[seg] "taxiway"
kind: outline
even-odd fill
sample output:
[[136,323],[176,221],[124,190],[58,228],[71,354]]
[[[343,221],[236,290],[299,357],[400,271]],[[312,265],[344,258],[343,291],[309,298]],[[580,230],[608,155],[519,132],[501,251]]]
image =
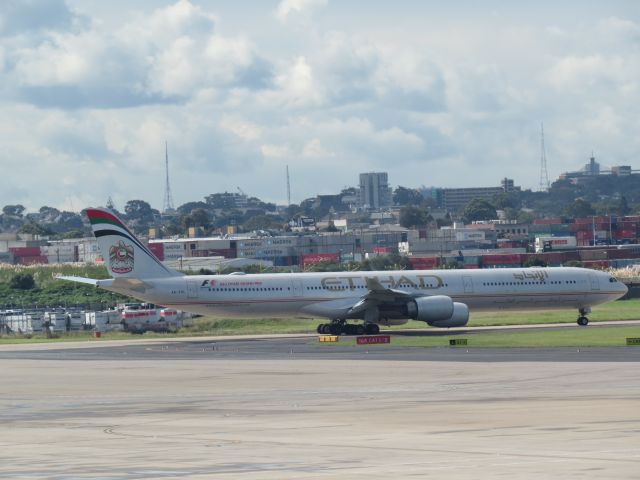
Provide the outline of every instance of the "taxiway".
[[0,477],[7,478],[106,479],[112,480],[236,478],[279,479],[409,478],[413,477],[462,478],[636,478],[640,463],[640,368],[640,348],[576,349],[488,349],[319,346],[312,338],[304,337],[237,339],[199,339],[83,345],[14,346],[0,348]]

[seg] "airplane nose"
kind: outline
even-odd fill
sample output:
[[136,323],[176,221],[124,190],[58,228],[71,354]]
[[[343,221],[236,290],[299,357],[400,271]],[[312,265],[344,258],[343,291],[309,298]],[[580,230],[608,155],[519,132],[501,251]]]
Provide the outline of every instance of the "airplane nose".
[[628,288],[625,283],[621,282],[620,283],[622,296],[626,295],[627,294],[629,289]]

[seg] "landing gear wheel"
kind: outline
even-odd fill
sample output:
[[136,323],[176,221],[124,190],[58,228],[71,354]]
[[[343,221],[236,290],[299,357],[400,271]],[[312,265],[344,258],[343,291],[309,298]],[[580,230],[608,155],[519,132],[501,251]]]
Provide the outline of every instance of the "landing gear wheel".
[[331,329],[329,324],[322,324],[322,329],[321,333],[326,335],[331,334]]
[[317,330],[316,330],[318,334],[323,334],[323,330],[324,324],[320,324],[317,326]]
[[376,324],[372,323],[368,323],[364,325],[365,333],[371,335],[375,335],[379,333],[379,326]]
[[577,323],[578,325],[583,326],[587,326],[589,321],[587,317],[583,316],[582,316],[578,318]]
[[358,335],[364,335],[365,333],[365,329],[363,325],[356,325],[354,326],[355,334]]
[[335,335],[338,336],[342,334],[343,332],[343,326],[338,323],[333,323],[329,325],[329,331],[331,335]]

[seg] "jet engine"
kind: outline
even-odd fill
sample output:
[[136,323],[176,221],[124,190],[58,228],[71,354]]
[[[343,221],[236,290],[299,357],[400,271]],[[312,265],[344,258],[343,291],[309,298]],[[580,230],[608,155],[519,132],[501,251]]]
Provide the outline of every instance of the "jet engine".
[[407,311],[409,318],[416,320],[424,321],[432,326],[444,328],[452,327],[463,326],[468,322],[469,312],[467,305],[453,301],[449,296],[440,296],[419,297],[415,299],[407,305]]
[[467,305],[459,302],[453,302],[453,313],[451,317],[447,319],[438,321],[427,322],[429,325],[442,328],[459,327],[466,325],[469,319],[469,309]]

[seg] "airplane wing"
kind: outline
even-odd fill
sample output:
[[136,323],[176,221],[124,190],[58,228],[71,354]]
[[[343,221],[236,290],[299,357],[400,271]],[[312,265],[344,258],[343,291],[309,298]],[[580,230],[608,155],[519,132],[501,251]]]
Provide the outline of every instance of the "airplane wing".
[[405,291],[388,288],[384,286],[376,279],[367,278],[367,285],[368,291],[360,297],[343,298],[335,300],[320,302],[308,305],[302,308],[302,312],[333,318],[352,318],[362,313],[371,307],[386,303],[406,302],[415,297]]
[[376,306],[382,303],[389,302],[395,302],[410,299],[414,297],[405,291],[384,287],[377,279],[367,278],[366,280],[366,284],[369,291],[361,297],[359,301],[354,304],[348,311],[348,316],[356,315],[365,311],[372,306]]

